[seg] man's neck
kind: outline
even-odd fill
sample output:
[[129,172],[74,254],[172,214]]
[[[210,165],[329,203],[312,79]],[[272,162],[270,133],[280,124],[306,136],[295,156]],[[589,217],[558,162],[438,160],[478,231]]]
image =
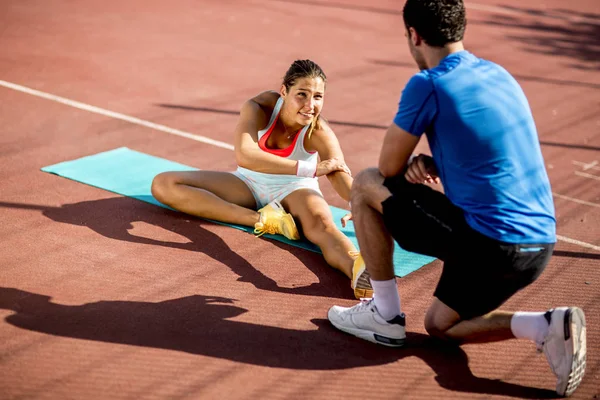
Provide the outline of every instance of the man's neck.
[[451,54],[464,50],[464,47],[462,41],[447,44],[443,47],[429,47],[427,53],[425,57],[426,62],[429,69],[436,67],[444,58]]

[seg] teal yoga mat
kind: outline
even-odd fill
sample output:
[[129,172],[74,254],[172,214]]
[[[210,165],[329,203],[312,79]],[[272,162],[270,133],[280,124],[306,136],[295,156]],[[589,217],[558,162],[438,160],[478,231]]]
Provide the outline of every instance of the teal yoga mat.
[[[63,162],[42,168],[43,171],[61,176],[72,180],[163,207],[168,208],[152,197],[150,188],[153,177],[162,172],[169,171],[189,171],[198,169],[165,159],[138,152],[125,147],[116,149],[69,161]],[[395,272],[397,276],[404,276],[431,262],[433,258],[405,251],[396,245],[394,256]],[[342,232],[358,247],[352,221],[345,228],[341,227],[340,220],[348,211],[335,207],[331,207],[334,219]],[[317,247],[306,241],[291,241],[281,235],[263,235],[266,237],[315,252],[321,252]],[[213,221],[217,223],[246,231],[253,232],[252,228]]]

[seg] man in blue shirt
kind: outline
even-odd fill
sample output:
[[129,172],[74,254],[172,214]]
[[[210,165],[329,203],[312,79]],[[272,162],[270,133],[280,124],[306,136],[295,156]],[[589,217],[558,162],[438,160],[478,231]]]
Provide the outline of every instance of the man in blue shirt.
[[[556,239],[553,199],[531,110],[522,89],[511,75],[497,64],[478,58],[464,49],[462,42],[466,24],[463,0],[407,0],[403,12],[407,40],[412,55],[421,71],[412,77],[404,89],[396,116],[384,139],[378,168],[363,170],[354,180],[351,199],[352,211],[362,258],[374,290],[374,297],[350,308],[334,306],[329,311],[328,318],[337,328],[367,340],[389,346],[403,346],[405,339],[405,322],[392,264],[393,238],[406,250],[436,257],[444,261],[443,271],[425,320],[425,328],[430,335],[459,343],[486,342],[516,338],[529,338],[543,350],[556,376],[558,395],[570,395],[580,383],[585,369],[585,316],[578,307],[562,307],[543,312],[505,312],[497,309],[511,296],[537,279],[550,259]],[[433,156],[411,156],[423,132],[427,137]],[[442,181],[445,195],[424,184]]]

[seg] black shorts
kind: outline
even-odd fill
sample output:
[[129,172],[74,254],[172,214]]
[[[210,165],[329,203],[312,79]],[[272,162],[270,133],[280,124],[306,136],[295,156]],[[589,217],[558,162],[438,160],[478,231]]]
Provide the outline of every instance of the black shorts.
[[424,185],[408,183],[403,175],[385,179],[384,184],[391,192],[392,196],[382,202],[383,216],[387,229],[399,245],[405,250],[438,258],[444,261],[443,271],[434,294],[439,300],[455,311],[465,320],[486,314],[496,309],[515,293],[535,281],[543,271],[552,254],[554,244],[513,244],[501,242],[490,238],[472,229],[465,220],[463,211],[451,203],[445,195]]

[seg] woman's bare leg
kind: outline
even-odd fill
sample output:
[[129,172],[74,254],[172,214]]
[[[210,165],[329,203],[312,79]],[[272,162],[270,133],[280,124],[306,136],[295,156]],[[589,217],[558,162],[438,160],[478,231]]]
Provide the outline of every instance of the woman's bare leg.
[[252,193],[246,184],[236,176],[228,172],[208,171],[182,171],[161,173],[154,178],[151,189],[154,197],[159,201],[175,209],[191,215],[214,220],[253,227],[260,217],[256,209],[257,205]]
[[305,189],[300,189],[290,194],[282,201],[282,205],[294,218],[301,228],[305,237],[320,248],[328,264],[333,267],[341,271],[352,279],[352,270],[354,262],[354,258],[348,254],[357,250],[349,239],[338,229],[333,220],[331,210],[325,200],[317,193],[311,190]]

